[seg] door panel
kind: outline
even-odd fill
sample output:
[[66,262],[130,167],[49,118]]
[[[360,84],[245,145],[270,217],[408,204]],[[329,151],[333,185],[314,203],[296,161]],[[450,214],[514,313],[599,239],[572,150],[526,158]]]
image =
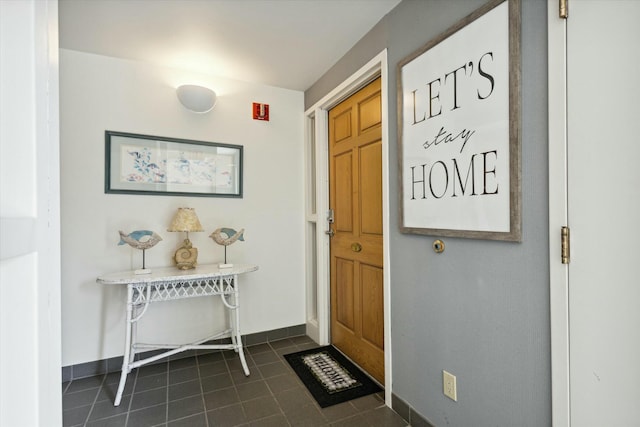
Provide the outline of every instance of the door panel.
[[380,382],[384,383],[383,265],[382,238],[382,167],[380,79],[378,79],[332,109],[329,113],[330,206],[334,211],[335,222],[332,226],[335,232],[330,245],[331,269],[331,340],[334,345]]
[[362,324],[362,336],[373,345],[382,348],[383,346],[383,302],[382,297],[383,273],[382,269],[375,266],[363,265],[361,267],[362,286],[361,290],[363,303]]
[[381,111],[380,107],[381,101],[381,94],[378,92],[358,103],[359,113],[359,125],[358,129],[361,134],[364,132],[377,126],[381,123]]
[[571,3],[570,17],[567,21],[568,151],[568,205],[571,234],[571,261],[569,268],[570,413],[572,426],[627,426],[638,425],[640,418],[640,284],[636,267],[640,234],[640,145],[637,140],[640,133],[640,108],[638,103],[640,59],[636,43],[640,38],[640,1],[576,1]]
[[[378,196],[382,194],[382,170],[378,168],[361,168],[359,172],[360,190],[360,195],[361,199],[366,201],[367,209],[361,209],[361,230],[362,234],[372,234],[378,236],[382,235],[382,199]],[[365,165],[374,164],[382,164],[382,158],[381,141],[377,141],[360,149],[360,163]]]
[[353,163],[351,151],[335,156],[334,163],[334,179],[341,184],[335,188],[335,196],[333,206],[335,212],[334,217],[336,230],[344,232],[351,232],[353,229],[353,184],[352,180],[353,176],[352,165]]
[[353,261],[336,258],[336,279],[342,285],[336,291],[336,321],[346,328],[352,331],[355,329],[354,314],[354,265]]
[[340,114],[333,118],[333,135],[334,143],[337,144],[351,137],[352,136],[351,129],[351,123],[352,119],[351,110],[350,108],[344,111]]

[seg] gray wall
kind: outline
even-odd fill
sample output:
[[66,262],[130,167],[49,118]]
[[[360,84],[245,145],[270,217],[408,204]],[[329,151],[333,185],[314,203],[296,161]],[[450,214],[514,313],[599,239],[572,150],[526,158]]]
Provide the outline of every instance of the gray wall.
[[[389,101],[391,233],[389,237],[391,256],[391,323],[393,362],[393,392],[436,426],[551,426],[551,388],[548,237],[547,92],[546,2],[542,0],[522,0],[522,243],[445,238],[446,252],[437,256],[430,246],[436,236],[405,235],[399,232],[398,175],[396,84],[396,67],[398,62],[485,2],[481,0],[404,0],[305,94],[305,106],[309,107],[384,48],[388,48],[389,72]],[[453,402],[442,394],[442,369],[457,375],[458,402]]]

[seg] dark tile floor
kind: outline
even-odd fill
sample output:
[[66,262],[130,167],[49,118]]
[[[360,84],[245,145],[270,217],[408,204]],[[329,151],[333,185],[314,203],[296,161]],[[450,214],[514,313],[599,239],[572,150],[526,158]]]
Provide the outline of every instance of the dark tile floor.
[[315,347],[315,343],[307,337],[295,337],[247,347],[245,353],[251,374],[248,378],[243,374],[237,354],[232,351],[216,352],[144,366],[131,372],[128,377],[123,398],[119,407],[113,407],[113,401],[119,379],[119,372],[106,375],[75,380],[63,384],[63,426],[126,426],[130,427],[161,426],[173,427],[246,426],[408,426],[403,419],[384,404],[383,392],[367,396],[323,409],[319,407],[281,355]]

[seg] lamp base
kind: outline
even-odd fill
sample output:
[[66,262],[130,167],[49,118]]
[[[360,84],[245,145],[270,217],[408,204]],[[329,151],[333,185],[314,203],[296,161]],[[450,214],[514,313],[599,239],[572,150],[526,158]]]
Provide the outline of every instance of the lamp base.
[[174,256],[174,260],[178,269],[182,270],[186,270],[195,268],[197,264],[197,260],[198,252],[197,248],[193,248],[190,241],[186,238],[185,241],[181,247],[177,249]]
[[224,263],[219,264],[219,266],[220,269],[231,268],[233,267],[233,264],[228,263]]
[[135,276],[136,275],[151,274],[153,270],[144,268],[142,269],[138,269],[134,271]]

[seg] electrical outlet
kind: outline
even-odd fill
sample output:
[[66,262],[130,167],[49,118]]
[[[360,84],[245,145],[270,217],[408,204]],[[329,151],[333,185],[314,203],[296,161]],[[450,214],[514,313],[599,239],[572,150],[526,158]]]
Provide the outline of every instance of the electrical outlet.
[[443,391],[444,395],[457,402],[457,393],[456,380],[456,376],[444,370],[443,371]]

